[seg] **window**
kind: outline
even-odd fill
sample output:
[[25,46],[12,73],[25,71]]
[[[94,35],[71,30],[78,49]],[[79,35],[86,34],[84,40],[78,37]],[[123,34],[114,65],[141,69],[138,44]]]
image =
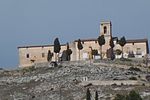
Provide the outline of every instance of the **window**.
[[139,55],[141,55],[142,54],[141,49],[142,48],[137,48],[136,54]]
[[42,53],[42,57],[45,57],[45,53]]
[[134,43],[131,44],[134,45]]
[[127,53],[130,53],[130,49],[131,48],[127,47]]
[[104,26],[104,34],[108,33],[107,32],[107,28],[108,27]]
[[29,58],[29,54],[26,54],[26,58]]
[[97,41],[94,42],[97,44]]

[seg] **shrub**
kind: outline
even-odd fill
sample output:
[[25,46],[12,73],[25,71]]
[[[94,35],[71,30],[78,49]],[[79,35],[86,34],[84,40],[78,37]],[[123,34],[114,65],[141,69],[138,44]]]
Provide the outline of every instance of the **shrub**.
[[141,95],[140,97],[139,93],[135,92],[133,89],[131,92],[130,90],[130,93],[126,95],[116,94],[116,96],[115,96],[114,100],[142,100]]
[[121,55],[122,51],[120,49],[116,49],[115,53],[117,54],[115,55]]
[[145,83],[143,83],[142,86],[145,86]]
[[128,98],[125,99],[127,100],[142,100],[141,96],[138,94],[140,93],[138,93],[133,90],[129,92],[131,93],[128,94]]
[[35,66],[29,66],[31,67],[24,68],[22,69],[23,73],[30,72],[34,71],[36,69]]
[[131,67],[127,70],[134,71],[141,71],[141,69],[135,67]]
[[150,75],[148,75],[144,78],[146,78],[146,80],[150,82]]
[[129,80],[137,80],[137,78],[135,77],[130,77]]
[[125,84],[121,83],[121,87],[122,86]]
[[124,95],[118,94],[116,94],[116,96],[114,100],[126,100]]
[[133,61],[131,59],[127,58],[120,58],[121,61]]
[[140,74],[139,76],[138,74],[138,78],[141,78]]
[[118,84],[115,83],[111,84],[111,86],[118,86],[116,85]]

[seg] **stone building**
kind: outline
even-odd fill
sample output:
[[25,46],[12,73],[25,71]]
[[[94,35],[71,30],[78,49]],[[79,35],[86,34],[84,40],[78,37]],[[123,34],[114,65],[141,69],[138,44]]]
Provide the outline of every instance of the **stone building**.
[[[38,63],[47,62],[47,57],[48,51],[49,49],[52,53],[53,51],[53,45],[41,45],[39,46],[24,46],[18,47],[19,53],[19,66],[22,67],[30,66],[34,64],[34,63]],[[148,40],[146,39],[134,39],[130,40],[126,40],[127,42],[125,46],[124,47],[124,57],[129,58],[127,57],[132,57],[141,58],[148,54],[149,54]],[[110,21],[102,21],[100,25],[100,35],[104,35],[105,39],[105,44],[103,47],[102,51],[102,55],[104,58],[108,58],[108,50],[110,49],[109,42],[112,37],[115,45],[113,52],[114,51],[118,49],[121,50],[121,46],[118,43],[118,38],[112,36],[112,25]],[[94,57],[94,59],[98,59],[101,57],[99,56],[100,52],[99,51],[100,47],[98,43],[97,38],[93,38],[95,39],[81,39],[83,47],[80,54],[80,60],[86,60],[91,59],[91,51],[94,50],[98,51],[98,55],[97,53]],[[79,60],[79,51],[77,47],[77,40],[76,40],[69,44],[70,49],[72,50],[71,61],[75,61]],[[63,51],[67,49],[66,43],[61,45],[60,58],[61,56]],[[116,55],[115,54],[116,58],[120,58],[122,56],[120,55]],[[52,57],[52,61],[54,61],[55,55]],[[130,56],[131,55],[133,56]]]

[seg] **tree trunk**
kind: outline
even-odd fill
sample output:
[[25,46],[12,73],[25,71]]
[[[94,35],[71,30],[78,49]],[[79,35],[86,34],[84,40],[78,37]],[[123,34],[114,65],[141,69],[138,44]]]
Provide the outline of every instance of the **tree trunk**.
[[57,55],[57,61],[59,62],[60,61],[59,56],[59,52]]
[[102,46],[100,46],[100,51],[101,61],[103,59],[102,54]]
[[124,58],[123,55],[123,45],[122,48],[122,58]]
[[114,55],[113,48],[111,48],[111,60],[114,60]]
[[80,49],[79,51],[79,61],[80,59]]
[[55,62],[57,62],[57,53],[55,53]]

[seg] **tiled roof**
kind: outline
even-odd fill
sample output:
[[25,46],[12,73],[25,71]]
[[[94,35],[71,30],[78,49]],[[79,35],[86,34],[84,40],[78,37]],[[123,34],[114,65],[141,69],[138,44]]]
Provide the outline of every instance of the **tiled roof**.
[[[129,40],[126,40],[128,44],[129,43],[134,43],[147,42],[149,40],[147,39],[133,39]],[[95,38],[91,39],[80,39],[81,41],[85,42],[88,41],[86,42],[91,41],[97,41],[97,39]],[[117,39],[117,37],[113,37],[113,39]],[[76,43],[78,40],[75,40]]]
[[130,40],[126,40],[128,44],[129,43],[137,43],[144,42],[148,42],[148,39],[132,39]]
[[[129,43],[134,43],[147,42],[148,44],[148,39],[134,39],[130,40],[126,40],[128,44]],[[39,47],[46,47],[55,46],[53,45],[32,45],[30,46],[19,46],[18,49],[21,48],[26,48]],[[82,42],[97,41],[97,38],[93,38],[89,39],[81,39]],[[67,44],[61,44],[61,46],[65,46]],[[79,41],[77,40],[73,41],[75,42]]]
[[[90,41],[97,41],[97,39],[95,38],[91,39],[79,39],[83,42]],[[75,42],[79,41],[77,40],[73,41]]]
[[[55,45],[31,45],[29,46],[19,46],[18,49],[21,48],[26,48],[39,47],[50,47]],[[65,46],[67,44],[61,44],[61,46]]]

